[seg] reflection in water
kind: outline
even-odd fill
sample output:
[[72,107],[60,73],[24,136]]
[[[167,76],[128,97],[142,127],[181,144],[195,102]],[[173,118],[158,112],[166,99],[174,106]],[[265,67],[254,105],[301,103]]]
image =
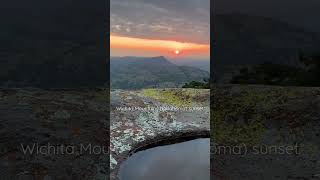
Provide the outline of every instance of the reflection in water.
[[138,152],[134,154],[130,157],[121,165],[119,174],[120,180],[210,180],[210,141],[208,137],[204,139],[198,139],[181,143],[170,145],[157,147]]

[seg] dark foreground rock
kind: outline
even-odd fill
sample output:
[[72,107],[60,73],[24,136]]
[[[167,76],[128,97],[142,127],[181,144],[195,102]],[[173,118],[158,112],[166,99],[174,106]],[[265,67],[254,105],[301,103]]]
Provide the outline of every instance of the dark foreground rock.
[[[76,179],[81,180],[98,179],[103,180],[107,179],[109,172],[109,159],[108,148],[109,142],[108,119],[108,100],[109,91],[105,89],[51,90],[29,89],[0,89],[0,179],[7,180],[63,180]],[[26,151],[22,150],[27,146],[31,147],[35,146],[33,151]],[[103,147],[105,152],[100,151]]]

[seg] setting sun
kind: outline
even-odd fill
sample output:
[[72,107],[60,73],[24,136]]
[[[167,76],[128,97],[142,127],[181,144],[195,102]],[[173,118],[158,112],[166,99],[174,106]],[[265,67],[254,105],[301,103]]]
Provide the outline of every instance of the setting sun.
[[201,44],[189,42],[181,42],[169,40],[144,39],[142,38],[128,37],[113,35],[111,35],[110,38],[111,54],[114,56],[156,56],[161,55],[171,57],[179,57],[183,55],[185,57],[205,57],[209,56],[210,52],[210,44]]

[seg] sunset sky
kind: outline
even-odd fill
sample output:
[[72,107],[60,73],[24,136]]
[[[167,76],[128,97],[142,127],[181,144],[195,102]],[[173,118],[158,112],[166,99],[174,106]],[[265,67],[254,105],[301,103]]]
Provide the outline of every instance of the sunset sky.
[[110,37],[111,49],[111,56],[164,56],[172,58],[210,59],[210,0],[172,0],[168,1],[156,0],[111,0],[110,5],[110,11],[111,33]]

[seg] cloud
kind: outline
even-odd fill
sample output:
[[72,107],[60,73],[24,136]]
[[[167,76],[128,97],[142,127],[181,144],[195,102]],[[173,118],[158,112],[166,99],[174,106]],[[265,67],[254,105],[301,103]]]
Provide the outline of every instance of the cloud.
[[184,41],[198,43],[210,43],[210,0],[173,0],[169,1],[157,0],[111,0],[110,5],[111,15],[110,19],[111,23],[111,34],[115,34],[123,36],[134,37],[138,38],[159,39],[179,41]]

